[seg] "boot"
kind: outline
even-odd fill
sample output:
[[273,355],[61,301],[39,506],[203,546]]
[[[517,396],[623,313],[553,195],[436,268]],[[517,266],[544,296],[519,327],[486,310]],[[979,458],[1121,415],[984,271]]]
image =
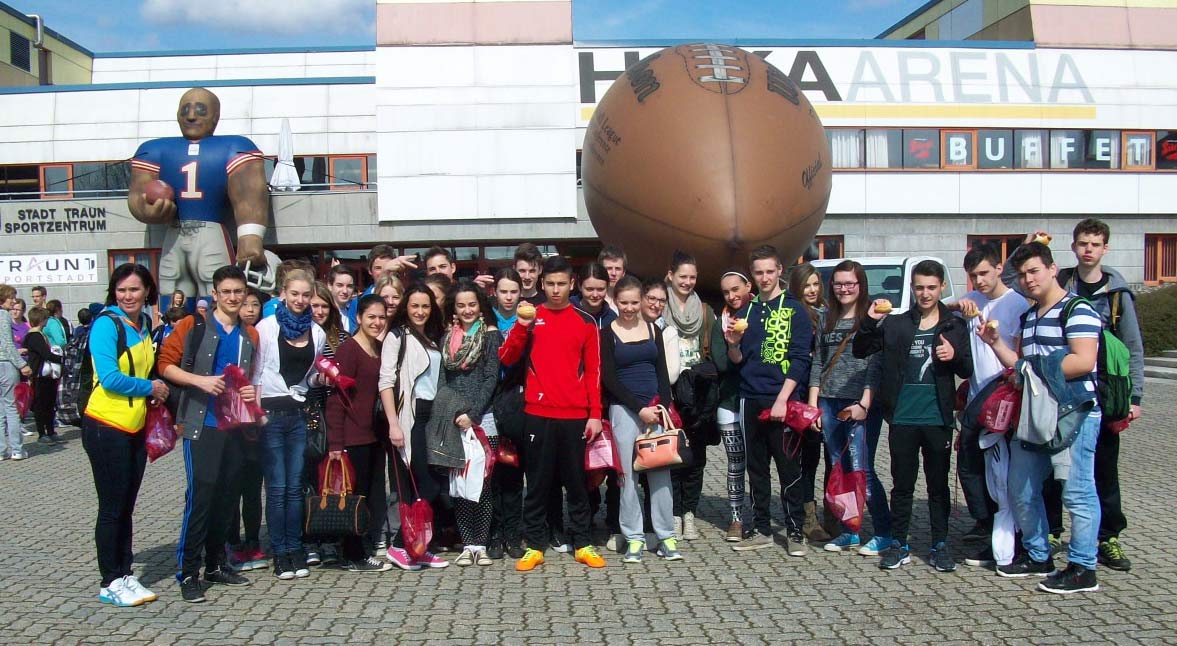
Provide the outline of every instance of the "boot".
[[827,535],[833,538],[839,536],[843,530],[841,522],[835,514],[827,508],[823,512],[823,516],[822,527]]
[[811,543],[818,544],[822,544],[831,540],[832,538],[817,520],[815,502],[812,501],[804,503],[805,522],[804,520],[803,531],[805,536]]

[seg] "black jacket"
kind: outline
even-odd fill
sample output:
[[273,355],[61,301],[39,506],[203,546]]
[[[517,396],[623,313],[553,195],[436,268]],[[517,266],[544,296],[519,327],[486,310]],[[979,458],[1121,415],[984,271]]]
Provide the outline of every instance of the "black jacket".
[[[877,399],[887,423],[891,422],[899,393],[905,381],[904,373],[910,348],[919,325],[920,315],[917,307],[913,307],[904,314],[886,317],[880,322],[866,315],[853,342],[853,355],[859,359],[882,351],[881,382]],[[952,425],[956,385],[954,376],[966,379],[972,375],[973,368],[969,332],[966,324],[939,303],[940,321],[934,329],[937,339],[942,334],[955,350],[954,359],[947,363],[936,360],[932,362],[938,403],[945,426]]]

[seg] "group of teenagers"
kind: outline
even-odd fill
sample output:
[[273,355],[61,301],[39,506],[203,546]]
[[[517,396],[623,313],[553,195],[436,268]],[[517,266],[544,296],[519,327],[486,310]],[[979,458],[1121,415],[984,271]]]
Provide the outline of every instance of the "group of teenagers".
[[[785,552],[799,558],[817,541],[828,551],[876,556],[885,570],[911,563],[908,537],[917,472],[922,455],[931,527],[929,564],[942,573],[957,567],[948,545],[949,479],[958,379],[970,379],[969,398],[1024,357],[1062,352],[1060,378],[1095,399],[1095,343],[1103,326],[1100,296],[1126,288],[1115,272],[1094,275],[1083,266],[1094,226],[1086,221],[1074,230],[1079,266],[1067,288],[1047,246],[1029,238],[1004,264],[994,248],[977,247],[964,260],[975,290],[950,306],[940,301],[947,277],[941,264],[931,260],[914,266],[911,310],[888,316],[890,301],[872,299],[865,269],[850,259],[836,266],[826,283],[809,263],[786,270],[780,253],[767,245],[751,252],[748,267],[724,271],[719,286],[724,304],[718,315],[696,292],[697,261],[677,252],[665,275],[643,280],[627,273],[624,250],[611,246],[577,272],[563,256],[543,257],[533,244],[520,245],[513,264],[492,275],[455,280],[456,264],[447,249],[432,248],[422,260],[378,244],[367,258],[372,285],[360,295],[354,271],[338,264],[319,282],[310,267],[290,260],[279,267],[275,297],[256,292],[235,265],[216,270],[209,312],[180,318],[155,349],[145,308],[159,296],[149,271],[126,264],[112,272],[104,312],[92,322],[90,348],[96,378],[81,427],[99,502],[95,536],[103,602],[132,607],[157,598],[132,572],[132,514],[147,460],[143,430],[150,406],[171,399],[182,444],[186,491],[177,550],[177,581],[184,601],[203,602],[209,584],[248,585],[241,572],[269,567],[279,580],[306,578],[315,564],[361,573],[492,564],[509,555],[520,572],[541,566],[550,547],[593,569],[607,565],[594,543],[593,518],[603,507],[608,546],[628,565],[649,558],[682,561],[681,544],[701,537],[696,520],[708,445],[723,444],[727,458],[727,540],[737,552],[773,548],[771,466],[779,478]],[[1055,593],[1094,589],[1096,560],[1127,570],[1117,535],[1125,527],[1114,472],[1119,439],[1105,439],[1095,407],[1069,451],[1069,477],[1056,481],[1050,456],[1022,449],[1017,441],[961,434],[958,462],[976,527],[965,537],[992,543],[967,563],[993,565],[1002,576],[1046,576],[1041,588]],[[303,535],[306,497],[315,493],[319,463],[346,455],[354,471],[351,490],[365,496],[372,521],[367,532],[327,546]],[[694,458],[680,468],[634,472],[634,440],[663,421],[680,381],[715,382],[710,411],[694,406],[682,421]],[[822,461],[865,473],[873,536],[866,541],[828,509],[820,523],[814,491]],[[453,438],[478,434],[492,453],[511,445],[519,461],[500,461],[479,486],[454,491]],[[219,431],[213,409],[232,364],[251,378],[238,394],[265,412],[258,428]],[[434,541],[423,555],[406,551],[393,498],[420,499],[434,509]],[[585,451],[607,427],[620,456],[620,468],[602,481],[586,471]],[[893,486],[889,500],[873,464],[883,420],[888,421]],[[1072,513],[1067,568],[1054,569],[1052,542],[1062,526],[1060,504]],[[795,399],[822,411],[808,430],[783,424]],[[264,485],[269,559],[259,544]],[[1109,238],[1106,225],[1097,222],[1096,267]],[[1090,300],[1069,309],[1064,326],[1058,315],[1077,290]],[[308,453],[308,437],[325,434],[323,455]],[[1019,290],[1008,289],[1001,279],[1004,268]],[[1139,416],[1140,385],[1135,386],[1133,416]]]

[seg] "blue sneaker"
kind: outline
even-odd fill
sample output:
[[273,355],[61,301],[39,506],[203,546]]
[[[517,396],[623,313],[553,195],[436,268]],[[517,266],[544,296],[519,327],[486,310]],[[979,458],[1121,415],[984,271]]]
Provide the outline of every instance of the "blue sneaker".
[[911,564],[909,547],[893,540],[890,546],[885,549],[881,554],[879,566],[882,569],[897,569],[903,565]]
[[674,538],[668,538],[661,541],[657,549],[657,555],[668,561],[672,561],[683,560],[683,557],[677,548],[677,540]]
[[824,550],[832,552],[841,552],[847,550],[852,550],[856,548],[860,545],[860,539],[858,535],[853,533],[844,532],[832,541],[825,544]]
[[877,556],[883,552],[891,543],[892,539],[888,537],[875,536],[858,550],[858,554],[865,556]]

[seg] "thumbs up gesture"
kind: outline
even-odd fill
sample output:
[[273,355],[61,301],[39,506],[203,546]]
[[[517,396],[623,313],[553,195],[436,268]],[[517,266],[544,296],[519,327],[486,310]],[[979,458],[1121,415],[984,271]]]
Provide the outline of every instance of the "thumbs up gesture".
[[938,337],[938,342],[935,351],[936,358],[943,362],[951,361],[955,356],[955,349],[946,339],[942,333]]

